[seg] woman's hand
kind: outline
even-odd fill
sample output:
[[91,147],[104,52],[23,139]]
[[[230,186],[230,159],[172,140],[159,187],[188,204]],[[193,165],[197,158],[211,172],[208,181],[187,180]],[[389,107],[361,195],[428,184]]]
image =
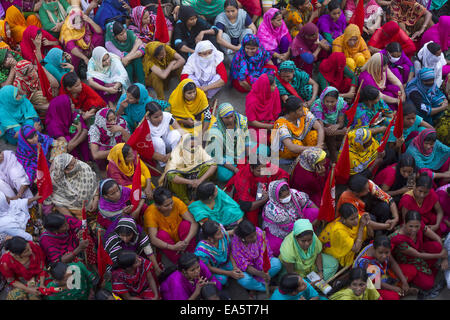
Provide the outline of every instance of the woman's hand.
[[96,112],[96,110],[95,109],[91,109],[87,111],[82,113],[82,118],[85,120],[87,120],[94,116],[95,116]]
[[124,129],[121,126],[117,125],[111,125],[113,126],[109,126],[107,127],[110,132],[115,133],[120,132]]
[[153,199],[153,190],[151,188],[150,186],[150,188],[146,188],[144,191],[145,194],[148,200],[149,198],[149,200]]
[[62,68],[70,69],[71,72],[75,71],[74,70],[74,66],[72,64],[65,62],[67,63],[61,63],[60,66]]
[[78,248],[82,251],[83,251],[88,248],[89,244],[89,240],[85,239],[87,240],[81,240],[79,243],[79,244]]
[[362,227],[366,227],[369,223],[370,221],[370,217],[369,212],[368,214],[367,212],[363,214],[360,219],[360,224]]
[[192,179],[190,184],[194,189],[198,188],[198,186],[203,182],[199,179],[194,179],[193,181]]
[[228,271],[228,276],[236,280],[238,280],[244,277],[244,276],[243,272],[239,269],[236,268],[230,271]]
[[203,40],[204,34],[204,33],[202,30],[197,36],[195,39],[196,44],[197,43]]
[[133,206],[131,205],[126,206],[123,210],[123,213],[128,214],[130,214],[132,212]]
[[32,39],[32,41],[36,49],[40,49],[42,45],[42,39],[39,39],[36,38]]
[[107,87],[107,89],[105,91],[110,94],[114,94],[118,93],[118,89],[117,88],[113,86],[114,87]]
[[183,121],[185,122],[183,123],[185,127],[190,128],[194,128],[195,124],[194,120],[191,118],[189,118]]
[[196,285],[195,291],[194,291],[198,296],[200,293],[202,288],[205,286],[210,283],[205,277],[200,277]]
[[121,58],[122,63],[125,68],[129,63],[129,60],[125,57]]
[[42,127],[40,122],[34,122],[33,126],[36,131],[41,132],[42,132]]

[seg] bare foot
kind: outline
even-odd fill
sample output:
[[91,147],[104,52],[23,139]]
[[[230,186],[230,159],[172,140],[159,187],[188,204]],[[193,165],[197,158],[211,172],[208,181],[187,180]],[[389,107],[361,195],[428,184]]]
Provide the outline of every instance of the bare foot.
[[410,287],[410,288],[406,294],[407,295],[412,295],[414,296],[418,294],[419,290],[418,288]]

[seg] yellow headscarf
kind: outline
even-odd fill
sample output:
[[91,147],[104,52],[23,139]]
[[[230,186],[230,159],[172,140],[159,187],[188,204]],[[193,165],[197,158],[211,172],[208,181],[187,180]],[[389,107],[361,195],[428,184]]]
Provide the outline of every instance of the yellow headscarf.
[[59,40],[65,44],[73,40],[77,40],[76,43],[81,49],[85,50],[89,49],[90,45],[85,43],[84,39],[86,25],[83,21],[83,27],[79,30],[74,27],[72,23],[76,16],[80,16],[82,20],[82,11],[78,8],[73,8],[67,16],[61,28]]
[[196,90],[197,94],[195,99],[192,101],[186,101],[184,97],[183,88],[189,83],[194,81],[190,79],[184,79],[176,88],[172,93],[169,98],[169,102],[171,106],[171,112],[174,117],[179,118],[185,118],[183,119],[192,118],[195,122],[195,116],[199,114],[205,110],[208,106],[208,100],[204,91],[197,87]]
[[[146,77],[148,77],[151,72],[151,68],[155,65],[162,69],[166,69],[169,63],[173,60],[175,52],[170,46],[164,44],[158,41],[152,41],[145,46],[145,54],[142,60]],[[166,56],[163,60],[159,60],[154,57],[154,53],[156,49],[161,46],[164,46],[166,52]]]
[[[349,144],[350,173],[352,175],[359,173],[363,171],[375,160],[378,155],[378,151],[379,143],[373,138],[370,130],[363,128],[359,128],[355,130],[351,130],[348,134]],[[363,145],[369,141],[372,141],[372,143],[369,147],[365,148]]]
[[[358,26],[354,24],[349,24],[345,30],[343,35],[340,36],[333,41],[333,45],[332,52],[343,52],[347,58],[352,58],[358,53],[363,53],[364,50],[368,52],[364,54],[369,56],[365,58],[370,58],[370,54],[366,44],[364,40],[361,36],[360,30]],[[359,42],[353,47],[348,47],[348,40],[353,37],[357,37]]]
[[5,40],[7,39],[6,30],[6,26],[7,22],[4,20],[0,20],[0,37],[4,40],[0,42],[0,48],[6,48],[10,49],[10,47],[6,42]]
[[[127,164],[123,156],[122,150],[125,144],[126,143],[119,143],[114,146],[110,151],[106,160],[114,162],[121,172],[130,178],[134,174],[135,170],[134,162]],[[150,172],[146,165],[140,159],[141,171],[141,175],[145,177],[146,179],[151,178]]]
[[214,165],[214,161],[201,145],[201,143],[198,138],[194,138],[196,141],[196,145],[191,151],[191,141],[194,135],[190,133],[186,133],[178,144],[175,148],[171,153],[171,156],[165,168],[164,174],[162,176],[159,181],[159,184],[162,185],[164,181],[166,174],[170,171],[176,170],[177,171],[188,172],[202,164],[209,162]]
[[5,19],[8,23],[11,29],[11,34],[16,43],[20,43],[22,39],[23,33],[27,27],[27,24],[25,18],[19,9],[18,9],[14,6],[10,6],[6,11]]

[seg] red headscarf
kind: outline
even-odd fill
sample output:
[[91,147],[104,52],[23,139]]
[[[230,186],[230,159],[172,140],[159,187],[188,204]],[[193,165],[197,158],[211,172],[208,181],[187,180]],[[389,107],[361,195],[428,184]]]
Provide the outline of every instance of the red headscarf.
[[[20,44],[22,56],[25,60],[31,61],[35,61],[35,52],[36,48],[32,40],[36,37],[39,30],[41,31],[42,35],[42,40],[46,39],[49,41],[57,41],[57,39],[53,37],[50,33],[33,25],[29,25],[25,30],[23,34],[22,40]],[[61,49],[60,45],[47,46],[41,45],[41,54],[43,59],[45,56],[45,52],[47,52],[51,49],[56,47]]]
[[380,28],[375,31],[368,43],[368,45],[379,49],[384,49],[389,43],[394,42],[398,42],[407,56],[410,57],[415,54],[416,48],[414,43],[408,36],[399,26],[397,22],[393,21],[389,21]]
[[281,102],[278,87],[271,93],[271,85],[267,74],[262,74],[252,86],[251,90],[246,97],[246,115],[249,121],[275,121],[278,117],[281,111]]
[[420,152],[422,154],[425,156],[426,156],[430,155],[433,151],[433,149],[429,150],[428,151],[424,149],[424,143],[428,135],[432,133],[436,133],[436,130],[428,128],[421,131],[418,136],[417,136],[413,139],[412,143]]
[[348,81],[344,80],[344,71],[346,64],[346,57],[344,53],[340,52],[334,52],[327,58],[322,61],[319,67],[319,71],[323,76],[327,80],[331,86],[335,87],[340,92],[347,92],[349,89],[345,90],[345,87],[348,87]]

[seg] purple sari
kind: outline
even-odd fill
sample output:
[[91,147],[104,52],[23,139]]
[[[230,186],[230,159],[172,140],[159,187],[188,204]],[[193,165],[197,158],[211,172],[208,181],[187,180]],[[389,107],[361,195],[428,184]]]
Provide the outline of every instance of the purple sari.
[[[45,121],[46,128],[48,133],[52,138],[57,139],[60,137],[64,137],[68,143],[75,137],[76,133],[70,133],[69,129],[78,114],[77,112],[73,111],[72,112],[70,99],[68,95],[61,95],[56,97],[50,102]],[[86,139],[70,152],[75,158],[85,161],[89,161],[90,156],[88,142]],[[80,119],[82,129],[88,129],[82,117]]]
[[360,83],[363,79],[364,80],[363,85],[362,83],[361,89],[368,85],[372,85],[378,89],[384,94],[395,98],[398,97],[398,93],[401,89],[399,87],[389,82],[387,78],[387,70],[385,75],[386,77],[386,81],[385,88],[382,90],[377,84],[373,78],[373,77],[367,70],[360,73],[359,78]]
[[331,35],[333,39],[333,40],[342,35],[347,25],[345,14],[342,12],[339,18],[336,22],[334,21],[333,20],[329,14],[327,14],[320,16],[318,20],[317,25],[321,34],[327,33]]
[[[389,62],[388,64],[389,68],[396,77],[403,83],[407,83],[409,74],[413,65],[413,64],[403,51],[400,58],[397,62],[393,63]],[[386,49],[384,49],[379,52],[384,55],[388,55]]]
[[[183,275],[181,271],[177,270],[170,275],[165,281],[161,283],[160,288],[161,295],[163,300],[188,300],[191,295],[195,291],[197,280],[192,283]],[[199,260],[200,268],[200,277],[204,277],[210,281],[215,282],[217,289],[220,290],[222,289],[222,285],[212,274],[208,268],[203,262],[204,261]]]

